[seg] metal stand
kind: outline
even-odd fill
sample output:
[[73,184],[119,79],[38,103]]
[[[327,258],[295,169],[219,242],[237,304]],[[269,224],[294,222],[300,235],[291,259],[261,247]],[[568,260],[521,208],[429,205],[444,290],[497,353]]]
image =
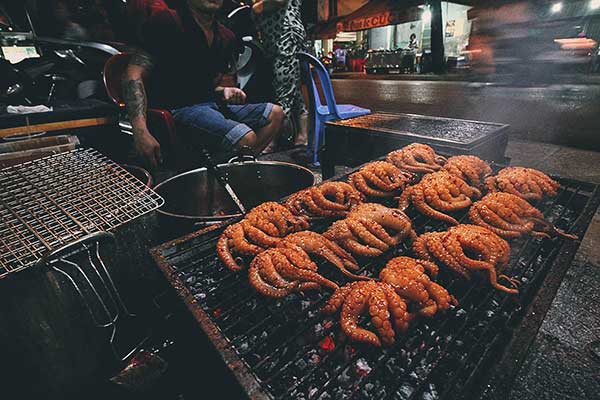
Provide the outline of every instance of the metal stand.
[[[105,264],[100,255],[100,243],[108,241],[115,243],[114,235],[107,232],[97,232],[86,236],[70,244],[64,246],[53,251],[38,261],[36,265],[48,267],[62,275],[71,283],[89,314],[95,327],[110,330],[109,343],[114,356],[122,362],[131,356],[147,339],[146,337],[132,349],[123,355],[119,353],[115,345],[118,325],[125,318],[132,319],[137,318],[135,314],[131,313],[122,298]],[[87,253],[88,265],[80,265],[68,258],[83,251]],[[77,283],[77,277],[84,283],[85,287]]]

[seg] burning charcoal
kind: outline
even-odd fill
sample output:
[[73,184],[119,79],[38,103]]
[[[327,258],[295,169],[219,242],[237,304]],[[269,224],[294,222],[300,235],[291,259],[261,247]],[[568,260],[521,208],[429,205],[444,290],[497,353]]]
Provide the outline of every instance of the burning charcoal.
[[323,323],[323,327],[326,329],[330,329],[333,325],[333,322],[331,320],[327,320]]
[[361,376],[365,376],[369,374],[372,370],[372,369],[369,365],[366,359],[362,358],[361,358],[356,361],[356,371],[357,375]]
[[316,323],[314,327],[314,332],[317,337],[321,336],[322,335],[324,331],[324,327],[320,323]]
[[315,365],[320,363],[321,362],[321,358],[319,354],[315,351],[313,351],[310,353],[309,362],[313,365]]
[[194,295],[194,298],[199,301],[204,300],[206,298],[206,294],[204,293],[198,293]]
[[322,340],[320,341],[319,345],[321,349],[327,352],[332,352],[335,348],[335,343],[331,336],[327,336]]
[[349,375],[348,376],[348,371],[346,368],[337,378],[340,383],[348,383],[350,380],[351,379]]
[[414,391],[413,387],[406,383],[404,383],[398,390],[397,392],[398,398],[403,399],[409,399]]

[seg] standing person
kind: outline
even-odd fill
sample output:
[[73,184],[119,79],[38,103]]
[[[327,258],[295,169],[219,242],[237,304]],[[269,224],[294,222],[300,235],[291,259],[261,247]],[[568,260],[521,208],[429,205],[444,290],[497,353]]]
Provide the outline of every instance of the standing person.
[[418,50],[419,46],[417,38],[415,33],[412,33],[410,36],[409,44],[408,45],[409,49],[416,50],[414,51]]
[[295,131],[296,137],[287,138],[290,143],[293,139],[295,145],[306,144],[308,135],[308,116],[300,88],[301,83],[299,62],[296,57],[297,53],[305,50],[304,44],[306,33],[301,18],[301,6],[302,0],[254,0],[253,9],[254,14],[258,16],[258,23],[266,53],[273,63],[275,97],[276,102],[281,105],[288,121],[293,128],[292,135]]
[[167,9],[157,11],[142,26],[142,43],[148,53],[140,52],[132,57],[123,80],[123,89],[126,106],[133,128],[135,148],[145,159],[150,166],[155,167],[161,160],[160,146],[148,129],[146,121],[147,104],[157,108],[171,110],[178,130],[190,135],[186,138],[192,142],[199,140],[198,136],[202,135],[200,142],[213,142],[227,149],[248,146],[258,154],[278,135],[283,121],[282,107],[269,103],[245,104],[246,95],[241,89],[220,86],[221,77],[227,69],[233,50],[233,33],[217,22],[216,16],[221,8],[223,0],[185,0],[177,10]]

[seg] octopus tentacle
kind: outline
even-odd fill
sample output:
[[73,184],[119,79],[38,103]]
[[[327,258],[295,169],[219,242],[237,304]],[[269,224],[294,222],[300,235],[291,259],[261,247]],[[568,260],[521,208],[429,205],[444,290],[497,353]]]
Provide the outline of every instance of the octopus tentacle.
[[342,329],[347,336],[352,340],[367,343],[377,347],[381,347],[381,342],[375,333],[363,328],[358,325],[358,319],[365,309],[370,296],[370,292],[367,285],[355,287],[347,296],[342,307],[340,320]]
[[413,317],[407,312],[407,306],[405,302],[394,290],[391,286],[387,285],[382,285],[382,290],[384,291],[388,304],[390,314],[393,318],[394,326],[399,332],[406,332],[408,329],[409,323]]
[[356,275],[347,270],[349,268],[356,271],[359,267],[355,259],[346,251],[323,235],[309,231],[304,231],[289,235],[279,243],[281,247],[298,246],[307,253],[319,255],[331,263],[345,275],[354,279],[370,279],[363,276]]
[[390,321],[390,316],[387,299],[384,290],[378,285],[372,285],[370,296],[368,302],[369,313],[371,317],[371,321],[378,333],[380,339],[383,344],[388,346],[393,344],[395,340],[395,334]]

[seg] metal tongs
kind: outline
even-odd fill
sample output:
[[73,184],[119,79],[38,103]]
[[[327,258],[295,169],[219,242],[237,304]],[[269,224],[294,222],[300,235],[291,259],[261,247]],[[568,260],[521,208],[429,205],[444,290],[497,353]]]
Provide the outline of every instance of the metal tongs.
[[234,190],[233,189],[222,172],[219,168],[206,148],[203,145],[200,149],[207,167],[207,170],[215,177],[217,181],[226,191],[243,215],[247,213],[246,209]]

